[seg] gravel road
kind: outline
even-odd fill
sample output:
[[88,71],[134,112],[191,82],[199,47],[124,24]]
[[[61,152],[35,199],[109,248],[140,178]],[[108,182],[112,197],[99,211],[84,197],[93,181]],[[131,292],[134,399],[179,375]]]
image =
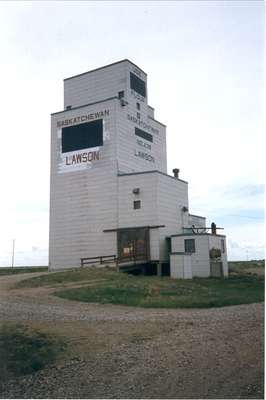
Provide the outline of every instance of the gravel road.
[[26,289],[13,289],[14,284],[18,281],[41,273],[0,277],[0,320],[21,322],[64,338],[68,345],[68,353],[55,364],[29,376],[11,379],[1,384],[1,398],[168,398],[263,398],[264,336],[264,304],[255,304],[199,310],[184,310],[143,309],[131,307],[80,303],[54,297],[51,292],[55,289],[42,288]]

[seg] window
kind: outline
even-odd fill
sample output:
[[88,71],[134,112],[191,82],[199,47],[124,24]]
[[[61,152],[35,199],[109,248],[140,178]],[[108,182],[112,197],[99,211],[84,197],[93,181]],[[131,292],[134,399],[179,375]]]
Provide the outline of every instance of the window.
[[140,119],[140,113],[137,112],[137,118]]
[[195,239],[186,239],[184,240],[185,248],[185,252],[188,253],[195,253]]
[[137,200],[133,202],[133,208],[136,209],[140,209],[141,207],[141,201],[139,200]]
[[118,98],[120,99],[124,98],[124,91],[119,91],[118,94]]
[[140,110],[140,103],[137,102],[136,105],[137,109]]
[[139,78],[134,74],[130,72],[130,88],[134,90],[136,92],[140,94],[141,96],[146,97],[146,84],[143,80]]
[[225,240],[223,239],[221,239],[221,245],[222,253],[225,253]]
[[140,137],[151,142],[153,142],[153,136],[151,134],[144,131],[138,128],[135,128],[135,135]]

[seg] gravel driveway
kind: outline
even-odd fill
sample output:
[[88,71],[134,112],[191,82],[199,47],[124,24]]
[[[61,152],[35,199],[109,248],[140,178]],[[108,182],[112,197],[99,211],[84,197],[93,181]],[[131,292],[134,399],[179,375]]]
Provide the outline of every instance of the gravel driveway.
[[131,307],[80,303],[54,297],[51,292],[55,289],[42,288],[26,289],[11,289],[16,282],[41,273],[6,276],[0,278],[0,296],[1,300],[0,315],[2,321],[18,321],[63,337],[68,344],[68,354],[54,365],[29,376],[10,380],[2,385],[1,398],[197,398],[263,398],[264,304],[255,304],[199,310],[185,310],[143,309]]

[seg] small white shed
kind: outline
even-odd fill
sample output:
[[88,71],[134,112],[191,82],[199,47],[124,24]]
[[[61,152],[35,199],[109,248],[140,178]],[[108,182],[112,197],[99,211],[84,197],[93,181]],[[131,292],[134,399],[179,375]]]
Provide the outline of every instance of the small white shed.
[[227,260],[225,236],[209,233],[184,233],[171,236],[170,270],[171,277],[175,278],[190,279],[194,277],[228,277],[228,265]]

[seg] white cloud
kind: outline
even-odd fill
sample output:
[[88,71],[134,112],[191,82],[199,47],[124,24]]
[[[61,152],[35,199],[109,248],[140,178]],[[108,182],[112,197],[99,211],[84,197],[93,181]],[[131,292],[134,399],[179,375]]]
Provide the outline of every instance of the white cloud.
[[228,225],[228,232],[227,236],[228,248],[228,252],[229,260],[261,259],[265,258],[265,243],[264,228],[264,224],[260,222],[256,222],[252,221],[251,223],[247,223],[240,225]]

